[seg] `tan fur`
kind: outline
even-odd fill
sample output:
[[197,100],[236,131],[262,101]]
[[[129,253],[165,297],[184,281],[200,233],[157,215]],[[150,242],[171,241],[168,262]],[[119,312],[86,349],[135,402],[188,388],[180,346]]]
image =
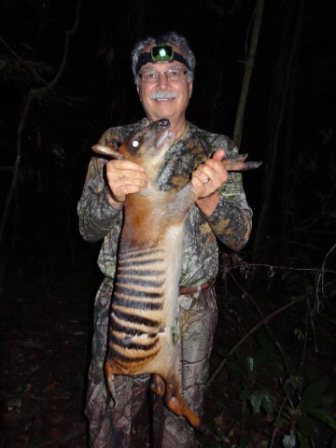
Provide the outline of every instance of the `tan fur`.
[[[139,193],[127,195],[124,207],[124,221],[121,233],[116,276],[112,299],[109,334],[109,346],[105,367],[107,381],[113,394],[113,375],[136,375],[146,373],[153,373],[152,390],[165,399],[167,405],[171,411],[186,418],[193,427],[199,427],[201,423],[200,417],[190,409],[182,396],[179,377],[177,352],[174,339],[174,329],[178,307],[177,303],[181,264],[182,242],[184,221],[190,208],[196,199],[190,182],[181,189],[177,190],[173,189],[167,192],[159,191],[156,180],[159,170],[164,162],[164,156],[171,143],[168,120],[159,120],[133,134],[128,141],[116,151],[106,146],[97,145],[93,148],[96,152],[121,159],[125,158],[142,165],[149,179],[149,187]],[[246,169],[245,156],[238,156],[236,160],[226,161],[226,169]],[[186,182],[181,179],[176,179],[176,186]],[[132,145],[134,141],[140,144]]]
[[[192,425],[199,426],[200,418],[189,408],[181,394],[173,329],[176,320],[178,291],[180,273],[182,240],[184,220],[195,199],[191,184],[180,191],[174,190],[167,192],[160,192],[155,182],[158,172],[164,162],[164,154],[169,149],[170,141],[168,132],[169,122],[165,119],[166,123],[155,122],[131,136],[129,141],[121,146],[117,152],[110,148],[98,145],[93,148],[96,152],[130,160],[143,166],[149,179],[149,187],[140,193],[127,195],[124,207],[124,221],[121,233],[118,265],[112,302],[109,348],[105,368],[108,384],[112,384],[111,378],[116,374],[135,375],[145,373],[154,373],[153,390],[163,396],[170,410],[178,415],[184,415]],[[135,151],[131,142],[135,140],[142,142]],[[160,384],[156,389],[155,383]],[[154,308],[147,308],[151,304]]]

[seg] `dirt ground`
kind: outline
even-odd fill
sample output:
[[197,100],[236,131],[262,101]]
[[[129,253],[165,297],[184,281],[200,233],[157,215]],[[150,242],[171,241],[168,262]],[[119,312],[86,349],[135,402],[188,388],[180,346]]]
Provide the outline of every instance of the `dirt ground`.
[[[83,448],[87,447],[86,432],[86,421],[83,413],[90,348],[92,308],[94,297],[100,281],[94,262],[84,260],[74,269],[63,270],[61,274],[51,267],[33,259],[28,259],[23,263],[4,270],[1,286],[0,315],[1,366],[0,375],[0,448]],[[224,367],[206,392],[205,401],[205,422],[210,431],[208,436],[199,436],[200,445],[204,448],[238,447],[259,448],[267,446],[264,441],[271,439],[274,420],[268,415],[252,417],[249,421],[251,437],[248,444],[240,444],[242,403],[239,397],[241,392],[239,381]],[[232,328],[235,323],[223,315],[221,308],[210,366],[211,374],[223,359],[223,347],[232,347],[235,341],[232,337]],[[136,421],[134,448],[147,448],[148,416],[145,409]],[[317,448],[328,447],[325,442],[321,442]],[[273,447],[283,446],[274,440]],[[314,362],[315,366],[323,367],[319,362]]]
[[6,278],[1,293],[2,297],[0,311],[2,317],[0,330],[1,334],[1,422],[2,438],[0,442],[1,448],[22,448],[53,447],[60,446],[77,448],[86,446],[86,436],[85,421],[82,410],[85,385],[85,374],[88,358],[89,312],[90,295],[94,293],[88,277],[84,278],[79,274],[70,273],[69,277],[45,276],[35,270],[34,262],[28,267],[13,270]]

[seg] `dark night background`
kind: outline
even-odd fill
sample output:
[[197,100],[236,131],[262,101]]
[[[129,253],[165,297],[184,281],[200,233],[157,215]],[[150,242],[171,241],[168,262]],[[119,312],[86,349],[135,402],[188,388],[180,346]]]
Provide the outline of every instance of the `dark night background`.
[[[183,33],[191,43],[197,62],[193,96],[188,112],[188,119],[203,128],[233,136],[244,71],[250,43],[256,0],[187,0],[183,2],[126,1],[2,0],[0,6],[0,207],[1,211],[0,304],[1,375],[0,406],[0,447],[85,447],[85,423],[82,410],[90,341],[93,297],[101,279],[95,263],[99,246],[81,241],[75,208],[81,192],[92,146],[109,126],[132,122],[143,117],[130,71],[130,52],[137,39],[171,30]],[[335,18],[331,1],[297,0],[265,0],[259,39],[246,105],[240,150],[252,160],[263,160],[262,168],[244,174],[244,184],[249,203],[255,212],[252,240],[238,256],[221,247],[221,270],[218,280],[220,317],[211,366],[211,373],[225,360],[211,384],[206,401],[206,414],[215,439],[203,442],[205,447],[319,447],[336,446],[335,383],[335,224],[336,220],[335,199],[336,172],[335,155]],[[144,446],[142,429],[138,442]],[[250,336],[236,346],[251,331]]]

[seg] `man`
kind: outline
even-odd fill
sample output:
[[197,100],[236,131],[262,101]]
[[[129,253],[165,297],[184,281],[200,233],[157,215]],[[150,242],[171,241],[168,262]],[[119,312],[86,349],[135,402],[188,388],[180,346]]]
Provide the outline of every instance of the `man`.
[[[178,316],[180,365],[183,393],[190,407],[197,413],[202,414],[203,395],[208,371],[209,358],[217,317],[217,306],[213,283],[218,271],[218,248],[216,238],[232,250],[239,250],[247,243],[250,234],[252,213],[246,201],[240,174],[227,173],[220,161],[224,156],[228,157],[238,151],[228,137],[211,133],[200,129],[186,120],[186,111],[192,94],[195,57],[185,37],[173,32],[163,35],[156,39],[148,38],[137,43],[132,53],[132,68],[136,86],[146,117],[138,123],[111,128],[103,134],[100,143],[118,148],[133,130],[161,118],[169,118],[175,139],[166,156],[166,163],[158,177],[160,188],[167,190],[179,180],[191,178],[198,198],[186,220],[183,244],[183,253]],[[109,307],[115,271],[118,237],[122,221],[123,205],[126,195],[141,191],[147,184],[146,172],[137,164],[123,160],[107,161],[94,157],[90,162],[84,188],[78,207],[80,230],[84,239],[91,241],[104,239],[98,260],[99,266],[105,277],[96,297],[95,306],[93,342],[86,411],[90,426],[89,435],[91,448],[133,447],[131,425],[144,402],[149,382],[149,375],[143,375],[136,377],[116,376],[113,400],[109,397],[104,378],[103,368],[106,346]],[[154,426],[155,446],[166,448],[195,447],[195,436],[193,430],[184,418],[176,416],[164,407],[161,418],[157,418]],[[156,400],[154,416],[159,417],[158,397]],[[208,160],[200,165],[205,156]]]

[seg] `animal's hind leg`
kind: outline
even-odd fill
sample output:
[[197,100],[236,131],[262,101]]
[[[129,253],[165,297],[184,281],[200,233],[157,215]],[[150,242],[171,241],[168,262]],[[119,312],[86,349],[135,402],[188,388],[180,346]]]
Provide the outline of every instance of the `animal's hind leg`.
[[152,380],[150,386],[151,391],[153,392],[162,398],[165,394],[166,390],[166,386],[165,382],[160,375],[156,374],[155,373],[152,377]]
[[165,400],[167,407],[176,415],[185,417],[191,425],[195,428],[200,428],[201,424],[201,420],[200,416],[193,412],[188,405],[183,397],[180,392],[180,385],[178,381],[175,376],[172,381],[167,382]]
[[166,404],[169,410],[178,416],[182,416],[186,418],[193,427],[198,428],[201,426],[201,421],[200,417],[191,410],[183,397],[180,392],[180,384],[175,375],[172,380],[167,380],[167,384],[164,380],[160,375],[154,373],[150,386],[151,390],[157,395],[164,398]]

